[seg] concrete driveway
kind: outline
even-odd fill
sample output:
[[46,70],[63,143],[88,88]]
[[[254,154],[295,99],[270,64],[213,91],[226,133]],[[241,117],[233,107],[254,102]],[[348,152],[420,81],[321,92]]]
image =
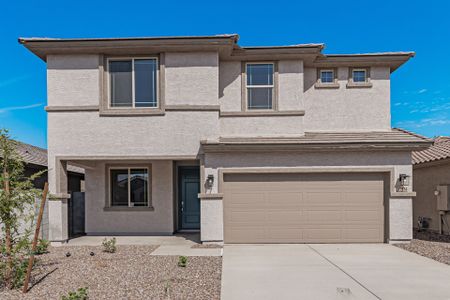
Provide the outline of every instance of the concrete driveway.
[[236,299],[394,299],[450,299],[450,266],[422,257],[387,244],[351,244],[347,245],[225,245],[223,253],[222,284],[221,296],[223,300]]

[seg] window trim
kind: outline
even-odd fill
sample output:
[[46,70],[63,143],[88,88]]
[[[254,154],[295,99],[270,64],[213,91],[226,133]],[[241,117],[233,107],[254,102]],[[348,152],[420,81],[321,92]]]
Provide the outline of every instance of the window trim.
[[[263,112],[278,111],[278,61],[247,61],[242,63],[242,70],[241,74],[242,78],[242,103],[241,107],[242,111],[247,112]],[[273,85],[266,85],[250,86],[250,88],[272,88],[272,108],[252,108],[254,109],[248,107],[248,90],[249,86],[247,84],[247,65],[255,65],[257,64],[269,64],[273,65]]]
[[[107,211],[153,211],[154,209],[152,201],[152,182],[153,176],[152,169],[152,165],[134,164],[114,164],[112,165],[106,165],[106,174],[105,178],[107,179],[106,190],[106,198],[104,210]],[[130,194],[132,190],[128,188],[128,206],[113,206],[112,201],[111,170],[117,170],[119,169],[127,169],[129,174],[132,169],[143,169],[147,170],[148,175],[147,190],[147,206],[130,206],[131,200]],[[130,176],[128,176],[128,185],[130,185]]]
[[[100,80],[99,99],[100,97],[99,113],[100,117],[118,116],[158,116],[165,115],[165,52],[159,53],[149,53],[146,55],[137,54],[108,56],[106,55],[99,55],[99,66]],[[110,108],[110,92],[108,60],[113,59],[120,60],[134,58],[138,59],[143,58],[158,58],[157,86],[159,95],[157,98],[158,102],[158,107],[143,107],[139,108],[125,107],[116,107]]]
[[[327,69],[319,69],[318,76],[320,77],[318,78],[321,84],[331,84],[335,82],[336,81],[336,77],[335,70],[331,68]],[[330,82],[323,82],[322,79],[322,72],[332,72],[332,81]]]
[[[347,88],[368,88],[372,87],[371,78],[371,68],[369,67],[353,67],[349,68],[349,76],[347,86]],[[353,79],[353,72],[355,71],[364,71],[366,75],[365,81],[363,82],[355,82]]]
[[[326,67],[328,68],[317,68],[316,75],[317,78],[314,87],[317,89],[330,89],[328,88],[334,89],[338,89],[340,86],[338,80],[338,68],[330,67]],[[321,73],[324,71],[332,71],[333,73],[333,78],[334,78],[332,82],[322,82],[321,79]]]
[[[135,110],[135,109],[139,110],[144,109],[160,109],[160,102],[159,97],[160,93],[159,80],[159,58],[156,56],[125,56],[123,57],[107,57],[106,62],[107,84],[107,108],[112,110],[131,109]],[[135,63],[134,65],[135,60],[143,60],[145,59],[152,59],[156,60],[157,67],[156,78],[156,99],[157,105],[154,107],[136,107],[135,105],[136,101],[135,96]],[[131,60],[132,64],[132,107],[115,107],[111,106],[111,79],[109,69],[109,65],[111,61],[124,61],[127,60]]]

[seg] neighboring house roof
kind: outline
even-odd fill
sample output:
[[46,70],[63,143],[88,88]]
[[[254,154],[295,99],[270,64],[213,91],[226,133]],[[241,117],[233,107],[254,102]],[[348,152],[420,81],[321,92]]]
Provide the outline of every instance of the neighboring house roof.
[[[16,141],[17,145],[16,149],[19,154],[22,158],[24,162],[28,164],[32,164],[45,167],[49,167],[48,166],[47,150],[39,147],[28,144],[22,142]],[[84,169],[72,165],[68,165],[67,168],[68,171],[77,173],[84,174]]]
[[414,55],[414,52],[390,52],[355,54],[322,54],[325,45],[321,43],[316,43],[289,45],[267,46],[238,46],[239,34],[222,34],[221,35],[195,36],[138,37],[124,38],[69,38],[65,39],[55,38],[41,38],[37,37],[25,38],[19,38],[18,41],[31,51],[45,61],[48,54],[72,54],[83,53],[113,55],[121,55],[125,53],[141,54],[156,51],[162,52],[179,51],[218,51],[221,59],[234,60],[253,59],[257,60],[280,59],[296,59],[301,58],[306,66],[315,67],[338,66],[342,65],[359,67],[366,66],[388,66],[392,72]]
[[427,149],[420,151],[414,151],[412,154],[413,164],[415,165],[434,161],[438,161],[446,159],[450,159],[450,137],[439,137],[435,139],[433,145]]
[[253,148],[262,147],[266,150],[268,149],[293,150],[329,150],[330,148],[349,149],[366,149],[381,150],[388,149],[392,150],[423,149],[428,147],[432,144],[432,140],[414,133],[402,129],[394,128],[390,131],[364,132],[305,132],[305,136],[293,138],[256,138],[234,137],[223,137],[216,141],[201,141],[205,152],[210,152],[227,150]]

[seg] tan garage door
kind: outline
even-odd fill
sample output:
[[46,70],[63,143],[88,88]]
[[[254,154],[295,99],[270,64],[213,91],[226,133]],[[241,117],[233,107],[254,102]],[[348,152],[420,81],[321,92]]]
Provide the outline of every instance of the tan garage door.
[[224,174],[223,192],[224,196],[224,243],[344,243],[383,242],[384,236],[384,231],[383,175],[367,173],[348,174]]

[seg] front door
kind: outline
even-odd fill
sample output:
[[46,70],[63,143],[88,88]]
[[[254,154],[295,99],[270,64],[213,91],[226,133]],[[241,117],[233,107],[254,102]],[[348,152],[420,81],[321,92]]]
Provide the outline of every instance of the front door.
[[199,167],[179,167],[178,170],[179,192],[178,199],[179,203],[180,229],[185,230],[191,230],[200,229],[200,199],[197,197],[200,192],[200,176]]

